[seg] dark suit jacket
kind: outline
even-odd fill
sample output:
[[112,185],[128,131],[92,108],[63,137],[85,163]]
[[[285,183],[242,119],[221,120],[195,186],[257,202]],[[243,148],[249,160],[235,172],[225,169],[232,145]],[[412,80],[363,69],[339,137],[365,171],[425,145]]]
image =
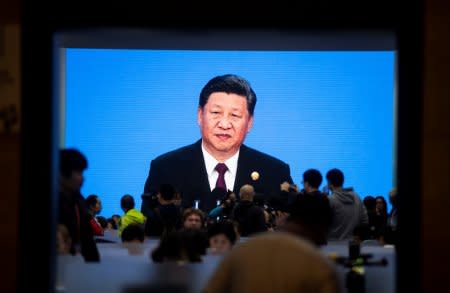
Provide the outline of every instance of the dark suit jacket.
[[[201,148],[201,139],[195,143],[164,154],[152,160],[148,177],[145,184],[141,210],[145,215],[148,210],[148,205],[152,196],[154,196],[161,184],[166,183],[172,184],[181,194],[183,207],[192,207],[195,200],[199,200],[199,208],[208,213],[216,204],[217,198],[213,198],[208,180],[207,173]],[[245,184],[250,184],[254,186],[256,192],[264,195],[265,199],[271,196],[276,196],[280,194],[280,184],[285,181],[292,183],[289,165],[273,157],[243,145],[240,148],[235,184],[233,188],[234,193],[238,196],[240,187]],[[261,177],[255,181],[250,176],[254,171],[258,172]]]
[[[76,252],[75,245],[80,245],[82,255],[87,262],[96,262],[100,261],[100,256],[94,237],[90,223],[90,216],[87,210],[83,196],[79,193],[68,195],[61,193],[59,195],[59,208],[58,223],[65,225],[69,232],[72,241],[72,245],[69,251],[74,255]],[[78,209],[78,215],[76,214]]]

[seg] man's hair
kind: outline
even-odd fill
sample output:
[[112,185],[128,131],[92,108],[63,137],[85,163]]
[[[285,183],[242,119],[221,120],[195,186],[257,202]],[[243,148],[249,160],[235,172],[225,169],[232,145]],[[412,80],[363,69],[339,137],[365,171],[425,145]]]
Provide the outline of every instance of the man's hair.
[[211,94],[218,92],[224,92],[228,94],[234,94],[246,97],[248,111],[251,116],[253,116],[254,111],[257,99],[256,95],[248,81],[241,77],[233,74],[227,74],[225,75],[217,76],[213,78],[205,85],[201,91],[199,101],[199,107],[203,108],[208,101]]
[[112,229],[117,230],[118,226],[117,228],[117,224],[111,216],[110,218],[106,219],[107,224],[110,223],[112,227]]
[[175,187],[171,184],[161,184],[159,189],[159,193],[162,199],[163,199],[167,201],[173,200],[176,196],[177,191],[176,191]]
[[65,177],[70,177],[73,171],[83,171],[88,168],[88,163],[86,158],[81,152],[76,149],[61,149],[59,155],[59,161],[60,173]]
[[121,202],[121,208],[122,208],[127,211],[134,208],[135,207],[135,203],[134,199],[131,195],[127,194],[123,196],[122,195]]
[[105,229],[107,227],[107,223],[108,223],[106,218],[102,216],[96,216],[96,218],[102,228]]
[[85,201],[87,207],[89,208],[95,206],[95,204],[96,204],[98,200],[98,196],[94,194],[92,194],[88,196]]
[[319,171],[315,169],[307,169],[303,174],[303,181],[308,183],[312,188],[319,188],[319,187],[321,184],[323,179],[321,174],[320,171]]
[[374,211],[376,208],[376,201],[375,197],[371,196],[372,195],[368,195],[363,198],[363,203],[368,211]]
[[235,244],[237,236],[236,235],[235,229],[233,223],[228,221],[221,221],[211,224],[208,228],[208,238],[211,238],[217,235],[224,234],[229,240],[232,244]]
[[288,218],[288,222],[293,222],[302,227],[302,232],[304,237],[309,238],[317,245],[322,245],[327,243],[327,236],[332,223],[332,210],[327,195],[320,193],[299,193],[291,208],[291,212]]
[[241,200],[245,200],[252,201],[255,195],[254,187],[252,185],[246,184],[241,187],[239,192],[240,198]]
[[144,242],[145,235],[144,234],[144,230],[141,224],[131,224],[127,226],[126,226],[122,232],[121,234],[121,238],[122,242],[130,242],[134,240],[138,240],[140,242]]
[[193,214],[198,215],[200,218],[203,225],[205,219],[205,215],[204,212],[199,209],[191,208],[186,208],[188,209],[184,210],[182,217],[182,222],[184,223],[189,216]]
[[326,175],[326,177],[329,183],[336,187],[342,187],[344,182],[344,175],[342,171],[338,169],[334,168],[334,169],[329,170]]
[[173,231],[160,239],[159,244],[151,253],[151,259],[156,263],[160,263],[168,261],[177,261],[198,262],[202,262],[202,255],[206,255],[206,250],[208,246],[207,234],[202,231],[189,229],[187,230]]

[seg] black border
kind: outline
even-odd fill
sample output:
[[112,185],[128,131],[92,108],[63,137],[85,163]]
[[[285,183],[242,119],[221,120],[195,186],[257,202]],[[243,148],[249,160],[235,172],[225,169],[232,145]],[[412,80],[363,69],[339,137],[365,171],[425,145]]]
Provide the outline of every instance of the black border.
[[54,33],[60,30],[118,26],[141,28],[166,28],[181,27],[189,29],[222,28],[238,31],[243,28],[263,28],[285,30],[307,29],[311,31],[317,30],[368,29],[392,30],[396,32],[398,45],[398,94],[397,173],[400,209],[399,213],[400,237],[397,256],[397,292],[418,291],[422,288],[421,243],[422,216],[420,207],[422,120],[421,114],[423,73],[423,1],[418,0],[404,1],[397,0],[359,1],[352,0],[330,1],[321,0],[311,1],[259,1],[254,3],[246,1],[236,1],[218,2],[214,7],[212,2],[190,1],[144,1],[152,4],[137,4],[132,1],[108,2],[104,4],[62,1],[45,3],[39,1],[22,0],[21,7],[22,47],[22,106],[20,206],[19,215],[18,287],[20,292],[53,292],[55,269],[54,241],[55,221],[55,203],[54,188],[56,179],[57,149],[55,105],[52,99],[52,38]]

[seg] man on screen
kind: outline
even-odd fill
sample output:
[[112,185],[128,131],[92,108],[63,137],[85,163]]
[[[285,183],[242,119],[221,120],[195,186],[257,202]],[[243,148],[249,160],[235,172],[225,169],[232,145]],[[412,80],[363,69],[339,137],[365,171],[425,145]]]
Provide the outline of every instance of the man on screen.
[[246,136],[253,126],[254,119],[253,115],[257,98],[248,81],[236,75],[228,74],[214,77],[203,88],[200,95],[197,117],[201,132],[201,139],[193,144],[186,146],[159,156],[151,162],[149,174],[145,184],[141,210],[146,214],[149,210],[149,206],[160,185],[166,183],[174,185],[181,195],[183,207],[198,207],[207,213],[217,205],[218,196],[219,192],[211,192],[220,188],[225,196],[227,190],[231,190],[238,194],[241,186],[248,183],[253,186],[256,192],[262,194],[266,197],[280,194],[280,184],[286,181],[292,183],[289,165],[276,158],[243,145]]

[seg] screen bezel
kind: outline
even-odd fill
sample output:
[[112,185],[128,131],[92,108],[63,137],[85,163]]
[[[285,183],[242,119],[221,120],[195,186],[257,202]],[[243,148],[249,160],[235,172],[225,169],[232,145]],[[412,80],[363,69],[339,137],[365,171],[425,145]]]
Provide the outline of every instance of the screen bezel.
[[[321,31],[295,30],[287,31],[271,29],[246,29],[240,30],[238,35],[234,30],[218,29],[193,30],[167,29],[144,29],[122,28],[110,28],[106,29],[61,31],[54,34],[54,86],[54,100],[59,101],[59,147],[65,147],[65,100],[65,52],[67,48],[86,49],[111,49],[166,50],[172,51],[179,50],[202,51],[208,52],[215,51],[267,51],[324,52],[328,51],[339,52],[387,51],[396,53],[395,35],[392,31],[384,30],[357,31],[345,30],[337,32]],[[394,181],[390,184],[395,185],[395,177],[396,161],[394,155],[389,172]],[[396,93],[393,91],[394,117],[389,117],[394,123],[393,131],[395,134],[395,115]],[[387,193],[370,193],[376,195],[382,194],[388,203]],[[293,181],[300,181],[300,176],[296,175]],[[364,194],[360,189],[360,197],[367,195],[367,190]],[[395,141],[391,152],[395,154]],[[107,203],[108,208],[112,206],[109,202],[109,195]],[[134,196],[140,197],[140,194],[133,192]],[[299,173],[298,166],[293,173]],[[140,198],[137,198],[138,206],[140,205]],[[395,86],[395,71],[394,73],[394,88]]]
[[[205,27],[217,24],[238,30],[242,27],[249,27],[240,21],[229,24],[229,8],[215,13],[213,18],[207,15],[208,9],[197,6],[173,11],[172,7],[164,7],[156,10],[160,16],[156,18],[149,17],[148,11],[135,9],[136,15],[125,17],[121,5],[114,13],[107,16],[103,13],[103,7],[90,6],[86,7],[80,6],[73,10],[56,6],[50,16],[46,13],[48,5],[37,6],[26,0],[22,5],[23,17],[23,53],[22,104],[23,120],[21,136],[21,179],[20,246],[19,265],[20,287],[40,288],[45,291],[52,292],[54,263],[55,199],[54,187],[58,163],[57,156],[58,134],[56,112],[59,106],[52,99],[52,78],[54,70],[51,66],[52,62],[53,34],[64,29],[84,29],[88,31],[111,24],[117,25],[132,24],[139,27],[173,27],[172,22],[184,21],[186,26]],[[421,16],[422,11],[418,1],[413,1],[403,5],[392,5],[392,1],[380,1],[372,5],[370,9],[360,10],[350,2],[346,4],[326,5],[302,5],[296,4],[286,5],[280,4],[270,8],[266,7],[257,15],[252,14],[250,27],[266,26],[275,15],[284,16],[284,21],[277,25],[283,29],[310,28],[323,28],[330,31],[353,28],[357,30],[387,28],[395,31],[398,47],[398,115],[397,152],[398,164],[397,174],[400,200],[404,193],[406,201],[399,203],[401,209],[399,216],[405,224],[401,230],[400,238],[405,244],[398,255],[397,290],[410,286],[416,288],[420,287],[420,270],[416,266],[412,271],[407,265],[410,255],[419,255],[421,214],[420,209],[420,169],[421,133],[422,65],[423,55]],[[38,217],[44,225],[34,231],[27,229],[28,225]],[[44,275],[39,281],[25,282],[38,268]],[[249,13],[254,7],[250,5],[240,7],[241,11]],[[35,132],[40,134],[39,144],[35,139]],[[33,197],[37,189],[43,197]],[[29,250],[29,243],[34,243],[34,250]],[[113,15],[123,15],[114,21]],[[200,25],[196,17],[205,23]],[[43,240],[35,243],[36,238]],[[192,15],[191,19],[185,15]]]

